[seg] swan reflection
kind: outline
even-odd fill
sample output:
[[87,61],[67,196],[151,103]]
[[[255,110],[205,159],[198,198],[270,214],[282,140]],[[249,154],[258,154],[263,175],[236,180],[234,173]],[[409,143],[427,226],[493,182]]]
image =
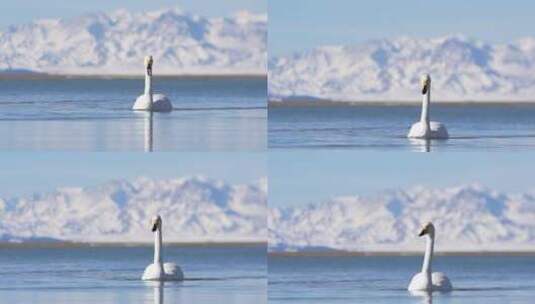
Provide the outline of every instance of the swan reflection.
[[433,302],[433,297],[432,292],[428,291],[410,291],[410,294],[413,296],[421,298],[421,299],[420,303],[425,304],[432,304]]
[[164,282],[158,281],[144,281],[146,286],[154,288],[153,289],[153,302],[151,303],[158,304],[163,304],[164,302],[164,295],[163,290]]
[[410,138],[409,140],[410,144],[414,147],[416,151],[421,152],[431,152],[431,140],[429,139],[416,139]]
[[153,150],[153,112],[148,111],[150,112],[143,113],[145,114],[144,129],[144,151],[147,152],[152,152]]

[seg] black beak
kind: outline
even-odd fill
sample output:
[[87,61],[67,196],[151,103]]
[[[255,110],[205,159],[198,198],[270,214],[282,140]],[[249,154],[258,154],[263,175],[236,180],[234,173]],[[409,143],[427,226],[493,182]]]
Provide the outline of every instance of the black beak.
[[427,230],[426,232],[426,229],[422,229],[418,236],[420,237],[426,234]]
[[152,63],[149,63],[147,67],[148,74],[151,76],[152,76]]
[[422,90],[422,94],[426,94],[428,90],[428,84],[426,83],[423,88]]
[[152,227],[151,231],[154,232],[157,230],[157,226],[158,226],[156,222]]

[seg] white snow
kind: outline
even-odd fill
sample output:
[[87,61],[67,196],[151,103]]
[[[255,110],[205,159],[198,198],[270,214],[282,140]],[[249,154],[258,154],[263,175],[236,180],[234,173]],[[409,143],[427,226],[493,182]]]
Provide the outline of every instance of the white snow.
[[436,38],[412,38],[404,37],[372,41],[352,46],[326,46],[289,56],[272,58],[268,64],[269,91],[270,99],[276,101],[284,100],[289,101],[302,98],[341,101],[376,101],[419,102],[419,76],[428,72],[433,79],[432,88],[433,100],[439,102],[450,101],[535,101],[535,38],[526,38],[506,44],[489,43],[459,35]]
[[142,13],[132,13],[123,9],[108,14],[101,12],[88,14],[70,19],[56,19],[38,20],[33,23],[13,26],[0,33],[0,70],[32,70],[38,72],[66,74],[133,75],[143,74],[143,57],[151,53],[155,59],[155,71],[158,75],[213,74],[266,74],[267,15],[263,14],[258,15],[245,11],[236,12],[235,16],[224,18],[206,18],[184,12],[178,9],[167,9]]
[[425,243],[417,235],[422,224],[431,221],[435,224],[437,240],[436,247],[437,251],[510,251],[535,250],[535,193],[514,194],[500,193],[475,184],[457,187],[439,189],[416,187],[403,191],[388,191],[373,197],[361,197],[357,196],[337,197],[319,204],[292,208],[270,208],[268,216],[269,238],[269,247],[271,251],[296,251],[314,248],[327,248],[354,251],[423,251]]
[[25,197],[9,199],[0,199],[0,241],[20,241],[40,239],[50,239],[87,242],[151,242],[153,238],[149,225],[151,217],[158,213],[162,216],[165,242],[193,242],[266,241],[267,236],[266,221],[266,209],[267,199],[265,179],[253,184],[229,184],[222,181],[208,179],[201,177],[185,177],[168,180],[155,180],[140,178],[130,182],[125,180],[114,181],[94,187],[80,188],[60,188],[53,192]]

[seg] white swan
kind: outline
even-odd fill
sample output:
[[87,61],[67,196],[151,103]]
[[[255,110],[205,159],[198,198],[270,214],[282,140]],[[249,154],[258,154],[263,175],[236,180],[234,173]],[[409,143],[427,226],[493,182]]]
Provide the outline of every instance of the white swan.
[[449,136],[448,132],[446,128],[443,124],[434,121],[430,121],[429,116],[430,101],[431,83],[431,77],[427,74],[421,77],[422,89],[422,94],[423,98],[422,103],[422,108],[420,121],[412,125],[408,134],[407,137],[411,138],[430,139],[447,139]]
[[444,292],[451,291],[452,287],[449,279],[444,273],[438,272],[432,272],[432,267],[431,267],[433,255],[435,234],[435,229],[432,223],[428,222],[424,227],[419,234],[419,236],[426,236],[427,242],[426,250],[422,267],[422,271],[414,275],[408,287],[408,291],[426,291],[430,292],[435,291],[440,291]]
[[154,259],[154,263],[147,266],[142,276],[142,280],[163,281],[175,281],[184,279],[183,273],[179,266],[173,263],[163,263],[162,260],[161,250],[162,248],[162,222],[161,217],[158,215],[153,218],[151,222],[152,230],[154,233],[155,238]]
[[146,56],[145,59],[145,89],[144,94],[139,96],[136,100],[132,108],[134,110],[138,110],[158,112],[167,112],[172,111],[173,107],[169,99],[165,95],[161,94],[153,94],[152,87],[152,70],[153,60],[152,56]]

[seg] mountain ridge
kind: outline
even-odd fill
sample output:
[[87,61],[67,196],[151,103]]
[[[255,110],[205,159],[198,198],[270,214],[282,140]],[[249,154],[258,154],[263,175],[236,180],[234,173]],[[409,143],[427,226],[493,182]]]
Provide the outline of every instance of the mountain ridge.
[[324,46],[287,56],[271,58],[268,63],[269,91],[270,101],[290,101],[296,96],[306,97],[323,100],[354,102],[379,101],[420,102],[420,76],[428,72],[432,78],[433,101],[535,101],[535,38],[528,37],[509,43],[490,43],[457,34],[434,38],[421,38],[401,37],[390,39],[373,40],[354,45]]
[[77,75],[132,75],[143,74],[143,58],[150,53],[155,59],[154,71],[156,75],[261,75],[266,73],[266,58],[267,16],[263,14],[255,14],[245,11],[240,11],[229,17],[207,18],[182,11],[178,9],[165,9],[149,12],[133,13],[123,9],[111,13],[99,12],[85,14],[74,18],[58,19],[42,19],[26,24],[11,26],[0,32],[0,70],[29,70],[43,73]]
[[353,196],[335,197],[327,201],[301,207],[285,208],[272,208],[268,211],[269,247],[272,252],[307,251],[311,248],[324,248],[334,250],[362,252],[392,252],[421,251],[425,243],[417,235],[421,226],[428,221],[432,221],[437,229],[437,251],[447,252],[464,251],[476,252],[481,251],[500,252],[509,251],[535,251],[535,193],[509,194],[491,190],[482,186],[475,184],[444,188],[413,187],[407,190],[386,191],[370,197]]
[[90,187],[81,187],[59,188],[49,193],[36,193],[30,196],[7,199],[0,199],[0,241],[20,242],[45,239],[78,242],[151,242],[153,237],[149,228],[150,218],[159,213],[163,218],[165,233],[165,240],[171,242],[260,242],[266,239],[265,217],[266,211],[266,181],[262,179],[253,184],[231,184],[218,180],[213,180],[203,177],[184,177],[175,179],[159,180],[139,178],[132,181],[117,180]]

